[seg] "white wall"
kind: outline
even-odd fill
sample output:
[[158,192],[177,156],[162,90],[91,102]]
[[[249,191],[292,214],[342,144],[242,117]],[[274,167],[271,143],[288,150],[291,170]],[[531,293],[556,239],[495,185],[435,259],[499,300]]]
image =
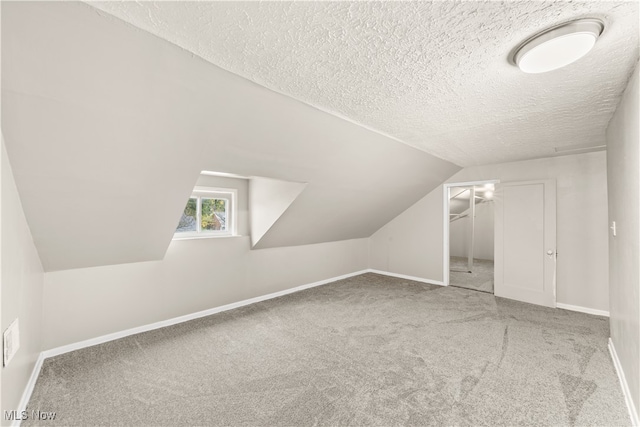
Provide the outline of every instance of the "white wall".
[[[494,260],[494,205],[493,200],[475,205],[474,251],[474,258],[479,259],[490,260]],[[468,247],[470,217],[468,216],[450,223],[450,256],[463,257],[468,257]]]
[[251,214],[250,218],[251,226],[251,241],[254,247],[296,199],[308,184],[257,177],[252,177],[250,181],[249,190],[249,197],[251,208]]
[[640,216],[640,186],[639,115],[639,69],[637,66],[622,100],[607,129],[608,154],[607,158],[609,206],[609,220],[616,222],[617,236],[609,235],[609,244],[610,320],[611,338],[619,358],[635,404],[636,410],[640,409],[640,230],[639,226]]
[[2,423],[6,423],[3,415],[5,410],[17,410],[20,399],[41,350],[42,336],[43,278],[43,270],[23,213],[21,202],[14,181],[10,164],[5,149],[3,140],[1,154],[1,262],[1,306],[1,330],[4,331],[14,319],[19,318],[20,334],[20,348],[8,366],[2,368],[1,386],[2,390],[1,405]]
[[203,310],[361,270],[367,269],[368,239],[359,239],[293,247],[251,250],[246,207],[247,195],[247,181],[212,177],[199,179],[198,184],[232,187],[237,183],[239,206],[239,231],[242,237],[215,238],[171,241],[164,260],[50,272],[45,274],[44,337],[44,350]]
[[172,241],[164,260],[52,272],[45,275],[44,348],[48,349],[203,310],[357,271],[367,269],[367,239],[360,239],[295,247],[250,250],[250,237],[231,237]]
[[[498,179],[503,182],[539,179],[557,179],[557,248],[559,252],[557,270],[557,302],[609,311],[608,280],[606,156],[605,151],[584,154],[465,168],[449,179],[449,183]],[[436,281],[443,281],[443,189],[441,185],[375,233],[370,240],[370,268],[415,276]]]
[[[46,271],[163,259],[179,216],[201,169],[309,183],[305,190],[260,240],[259,247],[291,246],[367,237],[460,168],[388,137],[265,88],[219,68],[170,43],[94,9],[84,2],[3,2],[2,30],[3,80],[2,103],[3,130],[27,218]],[[139,214],[154,207],[153,215]],[[44,198],[49,209],[39,209]]]

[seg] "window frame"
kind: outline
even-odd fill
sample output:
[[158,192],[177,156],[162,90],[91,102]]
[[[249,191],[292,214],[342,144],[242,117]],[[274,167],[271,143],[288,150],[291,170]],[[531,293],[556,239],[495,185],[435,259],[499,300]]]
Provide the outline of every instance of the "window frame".
[[[189,198],[196,198],[196,231],[178,232],[174,230],[174,236],[172,240],[177,240],[207,238],[228,237],[237,236],[237,189],[196,186]],[[225,212],[226,230],[202,230],[202,199],[219,199],[226,200],[225,207]]]

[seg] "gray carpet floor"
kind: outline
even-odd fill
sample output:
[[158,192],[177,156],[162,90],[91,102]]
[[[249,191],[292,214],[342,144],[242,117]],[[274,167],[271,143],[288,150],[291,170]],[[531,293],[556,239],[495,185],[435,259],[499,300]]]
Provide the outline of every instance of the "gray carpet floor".
[[471,273],[468,272],[467,258],[455,257],[450,257],[450,285],[491,293],[494,293],[494,262],[490,260],[474,259],[473,267]]
[[[56,411],[55,421],[43,421],[41,425],[82,425],[173,426],[180,425],[279,426],[337,425],[582,426],[621,426],[630,424],[621,390],[607,348],[608,320],[602,317],[530,305],[464,289],[424,284],[372,274],[363,275],[189,322],[120,339],[45,360],[27,410]],[[23,426],[37,425],[30,419]]]

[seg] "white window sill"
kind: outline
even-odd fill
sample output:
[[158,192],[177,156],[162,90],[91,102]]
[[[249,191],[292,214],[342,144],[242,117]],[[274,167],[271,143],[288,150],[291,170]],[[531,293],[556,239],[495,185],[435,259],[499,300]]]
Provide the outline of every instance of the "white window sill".
[[197,234],[199,235],[178,236],[174,236],[171,241],[184,240],[207,239],[212,239],[233,238],[242,237],[241,235],[237,235],[225,234],[219,235]]

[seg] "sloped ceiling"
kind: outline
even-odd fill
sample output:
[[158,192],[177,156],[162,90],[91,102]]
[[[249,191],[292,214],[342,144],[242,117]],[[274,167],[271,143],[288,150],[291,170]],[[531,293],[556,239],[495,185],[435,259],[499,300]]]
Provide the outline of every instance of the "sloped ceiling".
[[[470,188],[472,187],[452,187],[450,191],[449,208],[450,219],[464,213],[469,210]],[[475,186],[475,198],[474,200],[476,204],[488,202],[492,200],[494,189],[493,187],[489,188],[482,186]],[[490,196],[486,194],[489,192]]]
[[[507,1],[359,2],[92,2],[90,4],[182,47],[219,66],[272,89],[367,126],[461,166],[502,162],[555,155],[555,148],[605,146],[605,130],[638,56],[638,1]],[[591,54],[568,67],[545,74],[527,75],[507,62],[508,54],[519,42],[552,25],[582,17],[602,18],[606,28]]]
[[162,259],[181,213],[201,170],[207,170],[309,183],[303,192],[261,240],[261,247],[307,244],[368,236],[457,171],[459,167],[431,155],[267,89],[217,67],[176,46],[79,2],[2,2],[2,129],[27,220],[46,271]]

